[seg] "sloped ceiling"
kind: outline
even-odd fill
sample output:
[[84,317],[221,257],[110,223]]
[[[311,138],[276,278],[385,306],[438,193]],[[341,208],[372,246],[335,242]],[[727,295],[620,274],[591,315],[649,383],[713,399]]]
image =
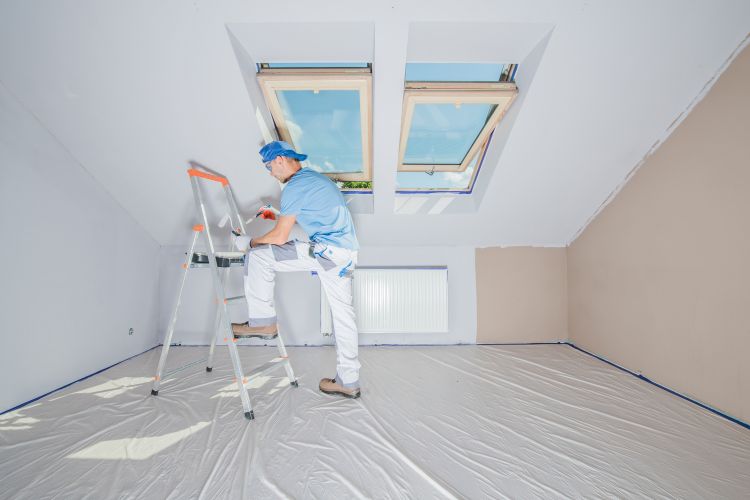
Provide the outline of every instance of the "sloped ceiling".
[[[251,97],[232,46],[230,26],[275,23],[266,48],[292,57],[315,43],[315,30],[295,31],[295,25],[320,23],[370,26],[374,75],[374,171],[376,187],[372,214],[355,216],[362,245],[516,245],[565,246],[653,147],[667,136],[673,124],[703,94],[750,32],[750,1],[649,2],[535,1],[290,2],[222,1],[20,1],[0,2],[0,81],[68,150],[161,245],[186,243],[195,215],[185,170],[192,159],[225,173],[231,180],[241,205],[249,211],[262,200],[279,199],[279,186],[262,169],[256,153],[263,140],[256,114],[268,114]],[[450,60],[452,45],[436,43],[432,54],[429,45],[409,43],[428,23],[505,23],[543,26],[548,38],[532,83],[519,91],[525,94],[503,146],[492,159],[492,174],[480,179],[485,193],[476,213],[460,215],[395,215],[394,168],[397,156],[404,64],[415,59]],[[493,47],[477,41],[477,59],[493,61]],[[508,33],[497,33],[499,45]]]

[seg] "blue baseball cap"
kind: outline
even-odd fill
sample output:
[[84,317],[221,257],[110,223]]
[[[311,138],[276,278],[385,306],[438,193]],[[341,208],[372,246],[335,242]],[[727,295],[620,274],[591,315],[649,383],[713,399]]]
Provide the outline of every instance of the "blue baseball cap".
[[266,163],[273,160],[278,156],[284,156],[293,158],[297,160],[302,161],[308,158],[306,154],[297,153],[289,143],[282,141],[274,141],[267,144],[260,149],[259,152],[262,157],[262,161]]

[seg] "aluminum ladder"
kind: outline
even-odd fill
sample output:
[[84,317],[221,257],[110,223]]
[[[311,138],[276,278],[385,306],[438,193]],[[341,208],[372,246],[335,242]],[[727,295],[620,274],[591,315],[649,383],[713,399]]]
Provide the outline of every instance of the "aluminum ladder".
[[[206,207],[199,182],[206,181],[218,182],[222,185],[229,208],[230,223],[235,231],[241,234],[246,234],[245,226],[228,179],[223,175],[206,167],[193,164],[188,173],[196,206],[198,219],[203,222],[193,226],[193,237],[183,265],[184,270],[176,304],[163,343],[156,374],[153,380],[151,394],[157,397],[163,378],[205,361],[199,360],[163,373],[177,320],[181,299],[190,268],[209,268],[212,278],[217,308],[215,324],[206,365],[206,371],[211,372],[213,368],[213,361],[217,338],[222,335],[228,347],[236,381],[245,417],[250,420],[255,418],[247,387],[249,380],[283,366],[291,386],[298,387],[298,385],[279,329],[276,338],[279,356],[267,362],[244,376],[244,374],[235,338],[232,332],[228,309],[228,303],[245,300],[245,296],[226,297],[224,286],[230,268],[244,266],[244,254],[240,252],[217,252],[210,232]],[[195,253],[197,242],[200,234],[205,234],[206,254]]]

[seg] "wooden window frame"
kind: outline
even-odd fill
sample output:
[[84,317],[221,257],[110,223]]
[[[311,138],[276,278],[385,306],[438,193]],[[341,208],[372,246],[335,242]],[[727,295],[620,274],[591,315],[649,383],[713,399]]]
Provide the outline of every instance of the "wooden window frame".
[[[504,82],[479,83],[445,82],[407,82],[405,86],[402,113],[402,126],[399,147],[399,156],[398,171],[411,172],[464,172],[473,158],[486,144],[490,135],[501,120],[518,94],[516,83]],[[453,165],[445,164],[404,164],[404,158],[414,110],[416,104],[493,104],[497,106],[471,146],[460,164]]]
[[372,181],[372,75],[369,68],[329,68],[320,69],[280,68],[278,69],[262,69],[257,78],[281,139],[295,146],[285,120],[276,92],[287,90],[358,90],[360,99],[360,119],[362,147],[362,163],[363,171],[359,173],[322,173],[332,179],[342,181]]

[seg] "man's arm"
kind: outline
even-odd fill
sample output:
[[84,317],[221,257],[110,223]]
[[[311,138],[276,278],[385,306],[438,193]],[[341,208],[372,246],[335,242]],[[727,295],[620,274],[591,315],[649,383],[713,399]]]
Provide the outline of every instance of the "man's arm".
[[257,238],[253,238],[251,242],[251,246],[257,246],[261,244],[270,244],[281,245],[287,242],[291,231],[296,221],[296,216],[292,215],[281,215],[278,220],[274,228],[263,236]]

